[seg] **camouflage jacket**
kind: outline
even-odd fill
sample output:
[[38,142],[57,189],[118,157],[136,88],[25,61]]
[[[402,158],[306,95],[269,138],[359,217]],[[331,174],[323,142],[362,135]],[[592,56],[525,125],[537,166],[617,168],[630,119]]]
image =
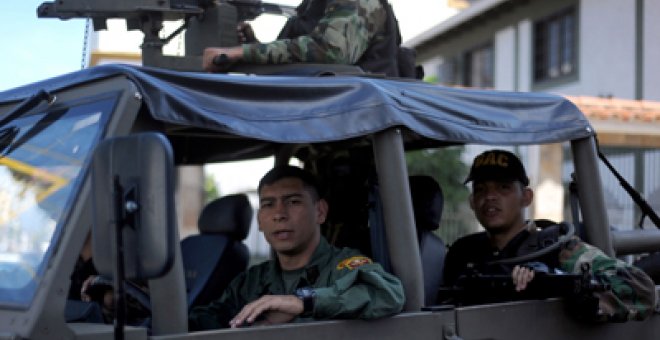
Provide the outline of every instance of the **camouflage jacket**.
[[589,264],[592,272],[601,282],[606,283],[612,288],[609,292],[595,293],[599,301],[599,314],[596,318],[602,321],[615,321],[642,320],[649,316],[653,313],[656,302],[655,285],[648,275],[638,268],[630,265],[618,259],[609,257],[599,249],[582,241],[575,235],[572,240],[565,244],[559,254],[559,262],[562,270],[572,273],[580,273],[582,264]]
[[299,13],[304,10],[303,6],[311,7],[325,5],[325,10],[321,19],[309,34],[297,35],[283,38],[267,43],[252,43],[243,45],[243,58],[245,62],[259,64],[274,64],[300,62],[309,62],[335,64],[356,64],[372,42],[376,39],[383,39],[386,23],[387,13],[381,4],[380,0],[312,0],[309,4],[306,0],[298,9]]
[[373,263],[369,258],[362,256],[355,250],[348,248],[339,249],[331,245],[323,237],[310,261],[304,268],[291,272],[282,271],[277,261],[273,260],[254,266],[234,279],[219,299],[206,306],[195,307],[189,314],[189,330],[199,330],[229,327],[229,321],[247,304],[265,295],[278,295],[293,294],[296,288],[313,287],[316,294],[313,311],[309,317],[304,318],[300,317],[294,321],[359,318],[360,319],[373,319],[387,316],[400,312],[404,302],[404,292],[400,281],[392,275],[385,272],[379,264]]

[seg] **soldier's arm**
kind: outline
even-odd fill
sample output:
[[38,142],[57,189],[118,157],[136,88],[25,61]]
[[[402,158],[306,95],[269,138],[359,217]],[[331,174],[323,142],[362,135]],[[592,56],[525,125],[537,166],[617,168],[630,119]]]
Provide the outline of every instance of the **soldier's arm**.
[[385,272],[379,264],[372,263],[367,257],[353,257],[353,263],[360,263],[355,261],[361,259],[362,263],[357,266],[345,266],[341,264],[334,268],[337,279],[329,287],[317,288],[313,313],[313,317],[317,319],[348,318],[373,319],[392,315],[401,311],[404,301],[404,294],[402,285],[398,278]]
[[634,320],[641,320],[649,316],[653,311],[656,299],[655,292],[655,284],[642,270],[615,258],[609,257],[599,249],[582,241],[575,236],[560,252],[560,264],[563,270],[573,273],[580,273],[582,265],[588,263],[594,276],[611,287],[611,292],[598,293],[600,311],[606,319],[617,321]]
[[[340,64],[355,64],[366,50],[370,40],[370,25],[372,31],[377,27],[384,25],[386,14],[378,0],[361,1],[347,0],[333,0],[329,5],[323,17],[311,33],[294,39],[284,39],[266,43],[243,44],[243,60],[248,63],[273,64],[299,62],[333,63]],[[363,4],[368,4],[368,8],[358,9]]]

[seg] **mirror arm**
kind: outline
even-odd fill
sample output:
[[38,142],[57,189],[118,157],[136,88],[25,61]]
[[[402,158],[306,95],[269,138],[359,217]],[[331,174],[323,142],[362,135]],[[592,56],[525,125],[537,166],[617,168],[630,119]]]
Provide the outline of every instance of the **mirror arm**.
[[134,186],[125,191],[120,182],[119,175],[113,176],[113,194],[115,215],[116,257],[114,281],[114,291],[115,315],[114,336],[115,340],[124,340],[124,328],[126,320],[126,297],[125,280],[123,231],[126,226],[135,229],[138,221],[137,214],[138,209],[137,198],[137,188]]

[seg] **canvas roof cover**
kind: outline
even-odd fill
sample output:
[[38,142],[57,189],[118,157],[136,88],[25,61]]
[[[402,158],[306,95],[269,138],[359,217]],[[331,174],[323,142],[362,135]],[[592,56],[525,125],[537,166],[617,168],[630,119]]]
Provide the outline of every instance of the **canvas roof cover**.
[[563,97],[547,94],[450,88],[417,81],[351,76],[304,77],[300,76],[254,76],[177,72],[160,69],[127,65],[104,65],[86,69],[0,93],[0,104],[22,100],[42,89],[54,91],[117,75],[124,75],[135,83],[154,119],[170,124],[214,130],[224,134],[279,143],[308,143],[336,141],[366,135],[396,126],[403,126],[421,136],[449,143],[472,143],[498,145],[551,143],[586,137],[594,133],[588,121],[575,105]]

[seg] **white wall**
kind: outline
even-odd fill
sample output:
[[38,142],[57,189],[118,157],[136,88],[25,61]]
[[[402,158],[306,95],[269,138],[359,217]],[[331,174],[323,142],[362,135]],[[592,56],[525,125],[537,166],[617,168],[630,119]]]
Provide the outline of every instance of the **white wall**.
[[[626,99],[635,99],[636,27],[635,19],[636,9],[636,1],[628,0],[582,0],[577,11],[578,15],[578,80],[541,90],[566,95],[611,96]],[[533,21],[524,19],[517,24],[518,53],[517,66],[514,56],[516,49],[516,32],[514,27],[508,27],[495,33],[495,89],[503,90],[533,91]],[[660,19],[660,0],[646,0],[644,6],[644,94],[644,99],[660,100]],[[517,89],[514,81],[516,66],[518,76]]]
[[599,96],[597,95],[611,95],[618,98],[635,99],[635,1],[607,0],[582,0],[579,10],[579,87],[574,89],[566,88],[566,94]]
[[499,90],[504,90],[511,91],[515,90],[515,70],[516,66],[515,62],[516,40],[516,32],[514,27],[508,27],[495,33],[494,46],[494,70],[495,74],[494,87]]
[[443,62],[443,58],[439,57],[435,57],[427,60],[424,60],[421,64],[423,68],[425,75],[425,77],[439,77],[439,68],[440,66]]
[[660,1],[656,0],[646,0],[644,3],[644,66],[643,95],[644,99],[651,100],[660,101],[660,19]]
[[[91,50],[101,52],[122,52],[141,53],[141,46],[144,35],[140,30],[127,30],[125,19],[109,19],[107,22],[107,30],[95,31],[91,31],[90,42]],[[183,33],[173,39],[170,43],[164,46],[163,50],[165,55],[182,55],[185,49],[183,42]],[[181,24],[180,22],[170,21],[164,21],[160,36],[165,37],[178,28]]]

